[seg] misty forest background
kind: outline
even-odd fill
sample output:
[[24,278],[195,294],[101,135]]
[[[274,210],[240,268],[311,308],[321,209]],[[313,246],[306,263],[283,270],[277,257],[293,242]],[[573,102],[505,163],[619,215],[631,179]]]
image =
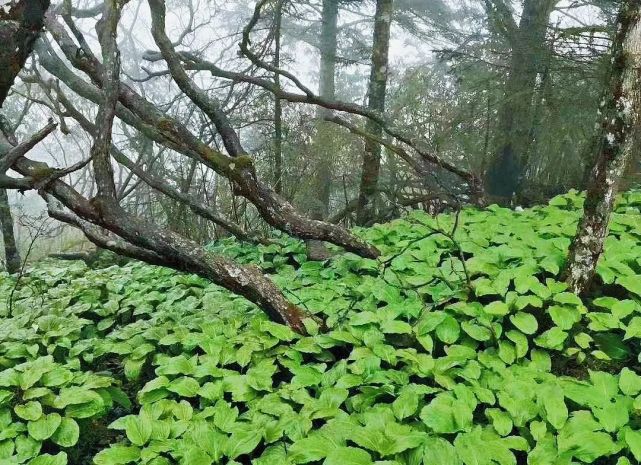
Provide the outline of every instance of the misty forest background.
[[[436,1],[400,0],[378,3],[379,15],[390,15],[391,32],[374,34],[376,3],[364,1],[289,2],[266,6],[252,32],[252,49],[263,62],[288,70],[322,98],[363,105],[383,114],[388,123],[406,133],[419,148],[482,180],[486,202],[530,206],[573,188],[584,189],[600,130],[597,111],[607,85],[610,45],[618,4],[610,1]],[[257,173],[302,212],[313,217],[339,221],[348,226],[386,221],[413,207],[439,212],[445,203],[474,203],[475,195],[456,173],[433,164],[425,177],[388,148],[371,143],[328,119],[330,110],[274,98],[274,94],[246,81],[224,80],[205,69],[195,75],[197,84],[218,98],[255,162]],[[61,56],[49,39],[42,41],[35,54],[48,56],[47,62],[33,58],[2,109],[21,136],[35,132],[53,115],[62,128],[41,144],[38,154],[61,167],[84,159],[92,138],[56,99],[58,89],[73,107],[92,120],[96,108],[66,88],[65,77],[53,70]],[[189,2],[168,4],[167,31],[177,47],[224,70],[259,77],[291,91],[296,89],[292,82],[254,65],[237,51],[243,30],[253,13],[253,2]],[[232,196],[229,182],[200,164],[182,159],[169,149],[158,145],[127,124],[117,122],[113,134],[119,150],[137,167],[250,231],[266,232],[265,224],[247,200]],[[166,66],[155,51],[148,9],[142,4],[128,4],[123,14],[118,38],[122,57],[122,80],[212,144],[221,146],[220,137],[202,114],[167,75]],[[229,233],[143,181],[121,163],[116,168],[118,195],[126,209],[204,244]],[[44,218],[44,204],[34,192],[9,194],[22,255],[31,247],[30,259],[84,248],[80,235]],[[92,47],[97,45],[93,24],[98,13],[93,4],[76,3],[74,22]],[[74,187],[91,197],[95,187],[89,168],[69,176]],[[623,187],[635,184],[640,163],[637,156],[628,166]],[[394,140],[370,122],[367,131]],[[360,127],[361,122],[348,117],[346,123]],[[362,207],[364,197],[372,200],[367,208]]]

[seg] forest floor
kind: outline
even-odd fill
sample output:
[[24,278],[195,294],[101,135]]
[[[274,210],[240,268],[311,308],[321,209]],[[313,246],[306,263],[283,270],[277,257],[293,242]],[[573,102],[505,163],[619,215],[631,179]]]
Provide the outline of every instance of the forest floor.
[[18,282],[4,274],[0,280],[0,465],[129,464],[256,464],[392,465],[629,464],[641,461],[641,365],[638,359],[641,337],[641,192],[631,191],[620,197],[594,289],[582,300],[557,280],[581,211],[582,197],[574,192],[553,199],[549,204],[518,212],[494,206],[432,217],[417,211],[393,222],[356,231],[384,252],[377,262],[342,252],[325,262],[306,261],[303,243],[278,235],[271,246],[246,245],[227,239],[209,247],[244,263],[258,263],[293,302],[326,321],[326,332],[311,318],[306,321],[309,336],[299,336],[286,327],[269,321],[253,304],[197,277],[138,263],[91,270],[83,262],[42,261],[29,270]]

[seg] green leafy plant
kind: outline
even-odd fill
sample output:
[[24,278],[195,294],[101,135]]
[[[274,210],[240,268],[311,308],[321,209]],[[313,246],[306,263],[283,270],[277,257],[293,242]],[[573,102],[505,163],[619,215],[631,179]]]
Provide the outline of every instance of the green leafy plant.
[[[303,243],[278,235],[269,246],[247,245],[227,238],[208,247],[243,262],[258,263],[294,302],[326,321],[327,332],[309,318],[305,337],[271,321],[249,303],[201,279],[137,263],[91,270],[80,263],[64,268],[52,260],[30,269],[14,294],[14,313],[0,320],[0,464],[71,464],[79,456],[98,465],[141,464],[232,464],[478,465],[603,463],[630,464],[641,460],[641,373],[636,356],[641,349],[641,269],[640,194],[632,191],[621,196],[598,271],[598,288],[582,301],[557,280],[580,213],[581,195],[572,192],[533,209],[517,211],[496,207],[463,210],[457,217],[413,212],[401,219],[357,232],[385,253],[378,262],[342,252],[326,262],[306,262]],[[12,279],[0,277],[0,292],[13,287]],[[102,439],[82,441],[98,430]],[[451,231],[457,222],[452,238],[433,231]]]

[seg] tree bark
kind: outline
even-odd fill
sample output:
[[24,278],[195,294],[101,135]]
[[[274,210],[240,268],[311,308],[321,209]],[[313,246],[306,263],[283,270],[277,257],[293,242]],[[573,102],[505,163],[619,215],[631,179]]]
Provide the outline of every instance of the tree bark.
[[609,80],[608,93],[605,97],[601,106],[602,122],[601,140],[595,157],[596,161],[589,180],[583,216],[579,224],[577,233],[571,245],[567,262],[564,272],[564,277],[573,292],[580,294],[587,292],[594,277],[598,260],[602,253],[605,239],[608,233],[608,225],[614,204],[618,185],[628,160],[631,156],[637,135],[641,105],[641,0],[626,0],[622,4],[617,23],[617,31],[613,42],[612,59],[612,70]]
[[[383,115],[385,107],[385,98],[388,74],[389,44],[393,10],[393,0],[377,0],[372,51],[372,61],[369,88],[368,108]],[[381,146],[369,139],[365,141],[365,149],[363,159],[357,214],[357,223],[362,225],[370,222],[375,215],[375,198],[379,177],[381,161]],[[382,127],[376,122],[368,120],[366,126],[366,131],[380,138],[382,134]]]
[[[336,96],[335,86],[338,26],[338,0],[323,0],[321,23],[319,85],[319,94],[322,99],[334,100]],[[329,125],[323,121],[330,111],[320,106],[317,111],[318,122],[317,127],[317,142],[319,158],[316,179],[318,198],[314,200],[314,205],[312,211],[312,217],[316,219],[327,219],[330,201],[334,147],[330,145],[332,141],[328,140]]]
[[542,73],[547,50],[546,43],[546,36],[550,15],[558,0],[525,0],[522,14],[518,27],[509,24],[513,19],[505,15],[511,14],[494,5],[494,14],[501,13],[500,19],[494,18],[494,29],[500,28],[507,37],[511,47],[510,70],[505,86],[503,103],[499,111],[498,131],[495,141],[495,154],[486,173],[485,186],[489,199],[505,204],[519,191],[522,178],[527,165],[529,150],[532,139],[532,117],[533,105],[538,79]]
[[[199,139],[177,120],[167,116],[130,87],[121,82],[119,101],[122,106],[117,114],[128,124],[132,124],[150,138],[191,158],[197,160],[231,181],[236,193],[248,199],[258,210],[264,220],[273,227],[303,239],[313,238],[331,242],[359,255],[370,258],[377,258],[381,253],[375,248],[345,229],[328,223],[304,217],[272,189],[257,178],[251,157],[244,151],[239,138],[217,101],[198,88],[185,72],[171,42],[164,32],[165,5],[162,1],[150,0],[152,15],[152,33],[169,67],[173,78],[181,89],[214,123],[230,156],[215,150]],[[85,72],[97,86],[104,86],[104,80],[101,75],[101,65],[95,58],[82,53],[59,23],[48,18],[47,27],[67,58],[77,68]],[[82,89],[90,99],[100,98],[91,85],[64,72],[59,63],[53,73],[65,74],[63,81],[73,89]]]
[[[188,181],[183,185],[180,190],[172,188],[170,184],[164,179],[156,176],[146,171],[135,162],[128,158],[125,153],[112,144],[110,150],[114,159],[146,184],[170,198],[187,206],[191,211],[221,227],[242,241],[253,242],[261,242],[257,237],[253,237],[239,225],[224,218],[214,209],[203,204],[188,193]],[[57,96],[59,102],[64,108],[68,115],[78,122],[84,131],[94,137],[99,133],[97,127],[92,123],[76,108],[72,104],[64,94],[58,91]],[[193,161],[190,171],[191,175],[197,162]]]
[[[103,90],[98,97],[99,106],[91,151],[91,159],[97,186],[97,195],[89,201],[55,175],[65,174],[70,171],[52,169],[44,163],[32,161],[25,157],[26,152],[53,130],[56,125],[51,123],[28,141],[18,144],[2,131],[0,167],[3,172],[10,167],[23,176],[19,185],[38,190],[47,202],[52,216],[80,228],[96,245],[130,257],[200,275],[257,304],[274,320],[289,325],[293,330],[303,333],[305,329],[302,320],[305,313],[285,299],[278,287],[256,267],[241,266],[205,251],[195,243],[167,230],[162,229],[125,212],[118,202],[110,153],[112,146],[112,127],[121,94],[119,53],[116,39],[120,10],[124,4],[116,0],[105,0],[103,16],[96,27],[104,61],[97,66],[97,73]],[[18,59],[10,53],[2,53],[0,57],[0,64],[13,63]],[[64,211],[55,204],[55,198],[72,211]],[[19,47],[11,50],[15,55],[21,52]],[[2,178],[0,188],[7,182]]]
[[[0,64],[2,64],[0,75],[0,109],[16,77],[24,65],[33,48],[35,42],[39,35],[42,28],[44,15],[49,5],[49,0],[20,0],[15,3],[4,4],[4,8],[0,8],[0,46]],[[9,11],[3,10],[9,5]]]
[[[18,144],[8,139],[9,149],[0,160],[3,165],[11,161],[9,166],[19,173],[30,188],[37,189],[47,202],[52,216],[78,227],[98,246],[150,263],[198,274],[257,304],[274,320],[289,325],[294,331],[305,332],[302,319],[306,314],[285,299],[278,287],[256,267],[241,266],[204,250],[195,243],[175,233],[157,227],[125,212],[118,203],[110,154],[112,144],[111,133],[120,95],[120,65],[116,37],[120,11],[124,3],[114,0],[105,0],[103,16],[96,26],[102,51],[103,61],[98,68],[97,75],[102,83],[103,91],[98,98],[99,108],[95,123],[94,141],[91,150],[91,159],[97,186],[97,195],[89,201],[55,175],[66,174],[67,170],[55,170],[43,163],[30,160],[23,155],[56,127],[52,122],[28,141]],[[54,197],[71,211],[65,211],[55,205]]]
[[[332,178],[332,170],[333,162],[337,148],[332,133],[332,125],[324,120],[331,115],[331,110],[319,106],[316,112],[317,118],[314,145],[314,152],[316,156],[316,168],[312,182],[312,195],[309,211],[312,218],[318,220],[326,220],[329,214]],[[335,85],[338,24],[339,0],[323,0],[322,7],[320,42],[319,89],[319,97],[328,100],[334,100],[336,96]],[[332,255],[321,240],[308,239],[306,243],[307,257],[311,260],[325,260]]]
[[6,189],[0,189],[0,224],[2,228],[2,233],[5,253],[6,269],[11,274],[18,272],[21,267],[21,260],[16,243],[14,232],[14,225]]
[[[0,9],[0,71],[0,108],[1,108],[18,74],[23,67],[33,48],[42,28],[44,15],[49,5],[49,0],[21,0],[9,5],[9,10]],[[0,221],[4,243],[6,266],[8,272],[15,273],[21,268],[21,261],[15,240],[13,219],[10,208],[6,189],[2,188],[0,192]],[[9,144],[2,144],[0,151],[2,166],[2,177],[10,165],[9,160],[12,156],[9,136],[4,134],[4,128],[0,128],[3,132],[2,136]]]
[[[95,126],[100,128],[94,139],[91,155],[98,191],[96,196],[89,202],[94,213],[94,222],[124,239],[134,246],[159,256],[175,268],[195,273],[247,298],[260,306],[272,319],[288,325],[295,331],[304,332],[302,321],[304,313],[285,299],[278,287],[262,274],[258,267],[244,267],[205,251],[195,243],[173,232],[159,228],[129,214],[118,204],[110,155],[113,123],[120,94],[120,56],[116,40],[117,30],[122,4],[115,0],[106,0],[103,16],[96,26],[103,55],[102,69],[104,100],[100,105]],[[235,133],[229,132],[222,135],[227,144],[240,144]]]
[[[274,190],[278,195],[282,195],[283,191],[283,169],[282,146],[282,105],[281,100],[278,95],[274,95],[274,134],[273,138],[274,160]],[[275,48],[274,55],[274,66],[280,69],[281,39],[282,13],[284,0],[277,0],[275,7],[274,43]],[[280,75],[275,72],[274,77],[275,85],[280,88]]]

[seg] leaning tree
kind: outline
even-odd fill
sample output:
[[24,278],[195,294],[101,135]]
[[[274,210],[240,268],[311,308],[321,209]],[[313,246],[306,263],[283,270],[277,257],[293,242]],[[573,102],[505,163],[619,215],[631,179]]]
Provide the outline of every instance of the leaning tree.
[[[480,191],[478,177],[429,151],[424,144],[395,127],[377,110],[318,95],[303,84],[296,76],[268,61],[252,46],[252,35],[266,8],[274,6],[274,0],[259,0],[243,33],[238,53],[253,67],[272,75],[267,79],[255,73],[226,70],[189,49],[178,51],[180,41],[172,41],[166,30],[166,6],[164,0],[147,0],[151,17],[151,35],[158,50],[145,53],[144,60],[166,64],[166,69],[154,74],[169,77],[187,99],[214,127],[222,144],[220,149],[193,131],[180,119],[167,114],[123,76],[117,39],[122,10],[126,2],[109,0],[88,10],[74,9],[69,1],[50,8],[46,0],[16,0],[0,18],[0,36],[13,46],[3,48],[0,54],[0,69],[6,70],[0,80],[2,103],[33,48],[37,64],[49,74],[36,73],[36,78],[60,119],[73,118],[91,136],[93,143],[87,156],[71,166],[53,167],[27,156],[29,151],[58,127],[53,121],[23,142],[12,144],[0,155],[0,188],[37,191],[47,202],[50,215],[81,230],[91,241],[103,248],[147,262],[197,274],[247,298],[258,305],[273,319],[302,332],[304,312],[289,302],[275,285],[255,266],[242,266],[205,250],[191,240],[128,211],[121,203],[114,178],[115,163],[124,166],[152,188],[187,206],[196,213],[246,239],[248,234],[209,206],[172,187],[167,180],[146,171],[125,155],[112,136],[115,119],[140,133],[147,139],[215,172],[230,183],[234,194],[251,203],[268,225],[296,237],[331,242],[363,257],[377,258],[378,250],[342,227],[301,215],[269,185],[259,178],[253,160],[223,106],[210,89],[202,87],[200,75],[251,86],[271,93],[275,98],[294,103],[310,104],[325,109],[322,117],[370,141],[384,146],[422,176],[431,175],[436,168],[450,171],[471,191]],[[69,182],[70,175],[90,165],[96,189],[93,196],[84,195]],[[101,53],[97,56],[74,18],[93,19]],[[88,117],[73,103],[77,96],[99,106],[95,118]],[[376,123],[377,133],[370,132],[355,117]],[[7,140],[14,140],[9,127],[3,127]],[[6,173],[11,169],[22,176],[13,178]]]
[[641,0],[624,0],[621,5],[617,21],[616,34],[612,45],[611,60],[612,66],[608,86],[599,111],[601,118],[600,138],[594,148],[594,164],[589,178],[583,216],[579,224],[577,233],[571,245],[564,276],[572,291],[578,294],[586,293],[595,275],[598,260],[603,252],[604,242],[608,232],[609,220],[615,203],[618,186],[627,164],[637,146],[639,125],[641,112]]

